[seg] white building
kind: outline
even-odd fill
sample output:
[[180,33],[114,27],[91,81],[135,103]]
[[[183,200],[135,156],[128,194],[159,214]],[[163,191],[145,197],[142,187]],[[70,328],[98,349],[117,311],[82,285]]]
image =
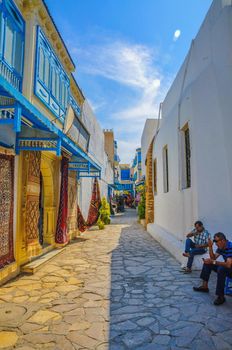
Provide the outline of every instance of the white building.
[[[218,231],[224,232],[228,237],[232,239],[232,139],[231,135],[232,125],[232,0],[214,0],[204,21],[196,37],[192,42],[190,50],[171,87],[162,105],[162,116],[158,133],[155,137],[156,127],[153,128],[154,141],[153,146],[153,182],[154,204],[154,223],[148,224],[147,230],[180,261],[183,261],[182,257],[183,245],[186,233],[193,227],[193,223],[197,220],[202,220],[206,228],[213,234]],[[142,148],[149,131],[146,125],[142,140]]]
[[[99,181],[99,185],[100,189],[101,197],[108,197],[108,185],[113,184],[114,182],[114,173],[113,168],[106,153],[104,149],[104,133],[87,100],[86,99],[83,105],[82,116],[82,121],[84,125],[86,125],[91,136],[90,139],[88,152],[90,157],[101,167],[101,177]],[[79,197],[79,205],[82,211],[83,215],[85,219],[87,218],[92,192],[93,179],[89,178],[80,178]]]

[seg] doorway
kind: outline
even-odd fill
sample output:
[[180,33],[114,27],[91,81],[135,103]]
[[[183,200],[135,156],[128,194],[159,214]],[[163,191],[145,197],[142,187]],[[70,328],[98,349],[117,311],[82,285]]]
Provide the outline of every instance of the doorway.
[[42,247],[43,247],[44,243],[44,190],[43,177],[41,171],[40,174],[40,186],[39,203],[39,220],[38,224],[39,232],[39,242]]

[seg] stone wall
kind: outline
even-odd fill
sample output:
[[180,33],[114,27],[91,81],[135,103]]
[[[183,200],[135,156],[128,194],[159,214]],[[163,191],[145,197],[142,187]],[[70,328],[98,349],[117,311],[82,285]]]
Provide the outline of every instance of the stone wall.
[[154,222],[154,200],[153,189],[152,162],[152,156],[153,144],[153,140],[149,147],[147,154],[146,163],[146,210],[145,215],[146,225]]

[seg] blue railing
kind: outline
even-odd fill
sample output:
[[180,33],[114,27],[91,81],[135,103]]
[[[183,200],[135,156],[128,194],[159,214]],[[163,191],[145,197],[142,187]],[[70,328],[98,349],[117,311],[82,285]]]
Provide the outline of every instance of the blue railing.
[[1,75],[14,87],[18,90],[21,91],[22,87],[22,77],[19,76],[12,67],[9,67],[4,61],[0,60],[0,75]]

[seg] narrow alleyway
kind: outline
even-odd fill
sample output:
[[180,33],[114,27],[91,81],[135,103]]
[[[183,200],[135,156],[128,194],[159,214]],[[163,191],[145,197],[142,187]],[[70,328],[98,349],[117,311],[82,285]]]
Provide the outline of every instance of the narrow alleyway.
[[90,230],[74,243],[69,245],[63,252],[34,275],[24,275],[0,288],[0,348],[24,350],[40,349],[63,350],[79,349],[114,350],[138,349],[142,350],[179,349],[211,350],[216,349],[224,350],[232,348],[232,300],[227,296],[227,303],[219,307],[213,306],[215,277],[211,282],[211,291],[209,295],[200,295],[192,291],[192,286],[198,283],[199,272],[195,272],[191,275],[183,275],[179,270],[179,264],[145,232],[141,225],[137,224],[135,210],[127,210],[127,212],[114,218],[112,224],[102,231]]

